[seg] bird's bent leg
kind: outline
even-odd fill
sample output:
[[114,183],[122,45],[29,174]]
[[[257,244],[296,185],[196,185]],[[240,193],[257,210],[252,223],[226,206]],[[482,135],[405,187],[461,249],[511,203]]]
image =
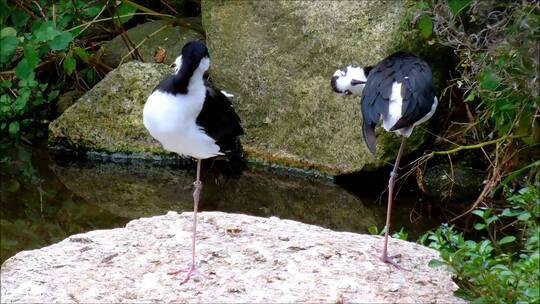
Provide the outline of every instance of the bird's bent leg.
[[196,181],[193,183],[194,187],[193,198],[194,202],[193,223],[192,248],[192,259],[191,266],[186,268],[170,272],[168,274],[177,274],[181,272],[188,272],[185,278],[182,282],[182,284],[186,282],[193,276],[200,276],[204,277],[204,275],[197,269],[195,261],[196,251],[196,242],[197,220],[197,214],[199,201],[202,188],[202,183],[200,179],[201,164],[201,160],[197,158],[197,168]]
[[388,256],[388,249],[387,251],[388,243],[388,238],[390,229],[391,217],[392,206],[393,196],[393,191],[395,180],[397,176],[397,171],[399,167],[400,160],[402,156],[405,145],[405,136],[402,140],[396,160],[392,171],[390,174],[388,189],[388,198],[387,213],[385,229],[384,245],[382,254],[380,258],[383,262],[391,264],[398,268],[402,268],[393,260],[400,257],[400,254],[393,256]]

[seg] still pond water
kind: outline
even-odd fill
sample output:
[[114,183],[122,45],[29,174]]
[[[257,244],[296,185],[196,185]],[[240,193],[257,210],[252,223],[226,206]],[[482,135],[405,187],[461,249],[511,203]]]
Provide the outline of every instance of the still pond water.
[[[129,163],[79,160],[53,153],[45,148],[37,148],[22,144],[0,142],[0,263],[22,250],[39,248],[61,240],[71,235],[97,229],[121,228],[132,219],[163,214],[170,210],[179,212],[192,211],[192,191],[190,186],[194,175],[194,165],[188,169],[145,162]],[[289,175],[273,170],[251,166],[238,177],[226,178],[207,170],[203,176],[204,185],[200,209],[204,211],[219,211],[267,217],[274,216],[326,227],[334,230],[367,233],[369,226],[384,227],[386,202],[380,191],[362,191],[363,181],[354,181],[358,186],[354,194],[328,180]],[[393,214],[393,231],[403,227],[409,234],[409,239],[415,239],[422,233],[437,226],[442,219],[427,214],[422,206],[416,203],[415,191],[405,189],[399,194]]]

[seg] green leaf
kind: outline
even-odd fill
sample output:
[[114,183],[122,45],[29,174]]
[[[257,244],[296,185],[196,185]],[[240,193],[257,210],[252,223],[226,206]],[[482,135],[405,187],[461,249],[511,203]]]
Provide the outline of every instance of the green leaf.
[[125,16],[123,15],[127,15],[132,14],[136,12],[136,8],[126,3],[123,3],[118,7],[117,12],[119,14],[114,17],[123,16],[124,16],[125,17],[115,18],[115,21],[119,21],[122,24],[126,22],[132,18],[134,16]]
[[454,16],[456,16],[460,14],[460,12],[470,4],[471,0],[450,0],[448,3],[449,6]]
[[4,64],[5,63],[11,62],[12,58],[13,55],[19,43],[19,40],[15,37],[11,36],[7,36],[0,39],[0,63]]
[[498,243],[498,245],[501,245],[513,242],[517,239],[516,238],[515,236],[506,236],[504,237],[496,243]]
[[6,0],[0,0],[0,19],[5,20],[9,17],[12,12],[10,5],[9,7]]
[[16,135],[19,131],[20,130],[19,123],[18,121],[12,121],[9,125],[8,129],[10,134],[12,135]]
[[88,69],[85,74],[86,78],[89,83],[94,83],[95,77],[95,73],[93,69]]
[[83,62],[88,63],[89,61],[90,56],[89,55],[87,51],[86,53],[86,50],[80,47],[77,47],[73,49],[75,53]]
[[50,48],[54,51],[57,51],[65,49],[73,39],[73,35],[69,32],[62,32],[62,33],[56,36],[49,44]]
[[499,84],[498,80],[492,71],[488,70],[481,75],[480,83],[482,88],[486,90],[491,91],[495,90]]
[[27,14],[23,11],[19,9],[17,9],[11,13],[11,19],[13,23],[13,25],[20,28],[26,25],[29,18],[30,18],[28,14]]
[[53,40],[56,36],[60,35],[62,32],[57,29],[55,24],[51,21],[45,21],[47,22],[43,22],[35,32],[35,41],[38,42],[42,42],[49,41]]
[[482,218],[484,218],[484,210],[480,210],[479,209],[472,211],[472,214],[474,214]]
[[368,228],[368,232],[372,235],[376,235],[378,234],[378,230],[377,226],[369,226]]
[[31,124],[32,120],[33,119],[26,119],[22,120],[21,124],[25,127],[29,126]]
[[491,247],[491,242],[487,240],[485,240],[480,243],[479,252],[481,254],[489,254],[493,249],[492,245]]
[[21,79],[25,79],[29,77],[33,71],[33,65],[32,67],[26,58],[23,58],[17,65],[15,69],[15,75]]
[[76,61],[73,57],[69,56],[65,58],[63,64],[64,71],[69,75],[71,75],[75,69],[76,67]]
[[[43,96],[37,96],[32,99],[32,104],[36,106],[38,106],[44,103],[45,99],[44,100]],[[23,122],[24,124],[24,121]]]
[[464,100],[464,102],[469,102],[474,101],[474,100],[476,96],[476,95],[475,91],[471,91]]
[[18,84],[19,87],[22,88],[33,88],[37,86],[38,86],[39,83],[35,80],[35,73],[30,73],[30,75],[26,78],[20,80]]
[[432,32],[433,24],[431,18],[429,15],[424,15],[419,19],[418,26],[421,34],[423,38],[428,38],[432,35],[433,31]]
[[486,226],[486,224],[481,223],[477,223],[474,225],[474,229],[479,230],[481,230],[485,228]]
[[524,221],[528,220],[531,216],[530,212],[524,212],[518,216],[518,218],[519,220]]
[[58,97],[60,91],[58,90],[53,90],[48,94],[47,99],[49,101],[50,101]]
[[492,222],[497,220],[500,218],[496,215],[494,215],[492,216],[487,219],[486,220],[486,224],[488,224],[488,225],[492,223]]
[[23,52],[24,50],[24,56],[25,58],[28,62],[32,69],[39,63],[40,59],[36,50],[34,46],[28,43],[29,44],[24,45]]
[[17,31],[12,27],[6,27],[1,30],[0,31],[0,38],[2,38],[10,36],[16,37],[17,33]]
[[103,7],[102,5],[97,5],[99,6],[92,6],[84,9],[83,11],[83,15],[90,18],[94,17],[100,12]]
[[18,114],[22,112],[25,108],[31,93],[32,92],[28,89],[24,89],[26,90],[21,90],[20,89],[19,94],[15,100],[12,105],[12,109]]
[[433,259],[429,261],[428,266],[432,268],[434,268],[442,266],[446,264],[445,262],[440,260],[434,259]]
[[[0,87],[5,88],[11,88],[12,86],[12,82],[9,80],[4,80],[0,81]],[[3,94],[2,96],[4,96]]]

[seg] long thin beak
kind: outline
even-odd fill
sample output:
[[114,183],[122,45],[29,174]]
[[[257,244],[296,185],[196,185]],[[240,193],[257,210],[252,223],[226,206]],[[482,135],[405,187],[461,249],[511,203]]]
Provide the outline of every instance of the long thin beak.
[[351,81],[351,85],[352,85],[355,86],[353,85],[365,84],[366,82],[367,81],[355,80],[357,79],[352,79]]

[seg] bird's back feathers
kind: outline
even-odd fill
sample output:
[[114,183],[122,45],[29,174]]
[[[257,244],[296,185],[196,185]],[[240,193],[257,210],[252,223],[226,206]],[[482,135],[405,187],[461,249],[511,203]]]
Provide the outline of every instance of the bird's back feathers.
[[221,152],[226,153],[236,150],[238,147],[237,137],[244,134],[240,118],[234,110],[230,101],[222,92],[216,89],[208,83],[206,83],[206,97],[202,108],[196,119],[196,124],[202,127],[207,134],[214,139],[219,147]]
[[431,111],[434,100],[434,93],[432,83],[432,74],[428,64],[416,56],[402,52],[398,52],[393,54],[380,62],[370,70],[361,100],[361,109],[363,117],[363,133],[364,139],[369,149],[372,153],[376,153],[376,146],[374,128],[381,118],[388,116],[390,98],[392,94],[393,83],[397,83],[401,84],[401,95],[402,101],[401,118],[391,127],[390,131],[393,131],[412,126],[424,117]]

